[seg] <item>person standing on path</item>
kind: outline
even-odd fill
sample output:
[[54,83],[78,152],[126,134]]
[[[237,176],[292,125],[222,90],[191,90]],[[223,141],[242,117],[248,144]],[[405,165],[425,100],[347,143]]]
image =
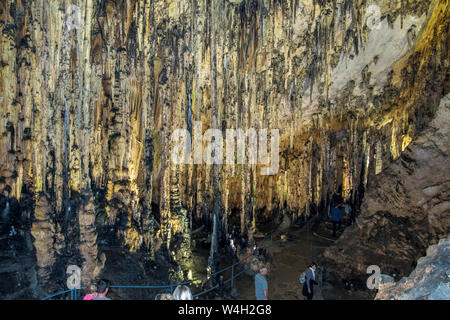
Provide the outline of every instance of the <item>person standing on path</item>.
[[343,207],[345,211],[346,216],[349,218],[350,225],[352,225],[354,222],[354,214],[351,206],[347,203],[343,205]]
[[338,229],[338,231],[341,227],[341,212],[340,208],[341,204],[339,203],[340,204],[336,204],[334,208],[332,210],[332,214],[333,232],[333,237],[336,237],[336,229]]
[[305,296],[307,300],[312,300],[314,293],[313,286],[318,284],[315,280],[315,273],[317,266],[317,264],[313,262],[309,268],[307,270],[305,276],[305,281],[304,283],[302,292],[304,296]]
[[259,273],[255,275],[255,292],[256,300],[268,300],[268,283],[266,277],[268,271],[266,267],[262,267]]

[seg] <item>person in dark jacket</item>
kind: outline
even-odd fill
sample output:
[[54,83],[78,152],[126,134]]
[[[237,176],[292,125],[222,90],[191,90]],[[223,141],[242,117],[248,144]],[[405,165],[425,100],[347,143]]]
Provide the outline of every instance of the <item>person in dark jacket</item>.
[[317,264],[313,262],[309,268],[307,269],[305,278],[305,282],[303,286],[302,294],[306,297],[307,300],[312,300],[314,293],[313,286],[318,284],[315,280],[315,273],[317,266]]

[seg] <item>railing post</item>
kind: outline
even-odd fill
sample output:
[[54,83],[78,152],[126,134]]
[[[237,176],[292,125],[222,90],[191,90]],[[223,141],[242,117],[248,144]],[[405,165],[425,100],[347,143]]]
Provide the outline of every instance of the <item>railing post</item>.
[[313,245],[312,247],[312,242],[310,242],[310,263],[312,263],[312,251]]
[[322,288],[323,284],[323,269],[324,271],[323,267],[320,267],[320,288]]
[[224,284],[223,275],[220,275],[219,277],[219,281],[218,285],[219,293],[222,294],[223,294]]
[[234,283],[234,263],[232,266],[232,270],[231,285],[231,289],[233,289]]

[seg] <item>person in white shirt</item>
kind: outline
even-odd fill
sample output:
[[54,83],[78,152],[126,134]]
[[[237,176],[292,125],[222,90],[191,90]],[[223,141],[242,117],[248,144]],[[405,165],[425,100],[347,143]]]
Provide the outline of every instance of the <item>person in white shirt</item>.
[[346,216],[348,216],[350,219],[350,225],[354,223],[355,218],[352,208],[349,204],[344,204],[344,208]]

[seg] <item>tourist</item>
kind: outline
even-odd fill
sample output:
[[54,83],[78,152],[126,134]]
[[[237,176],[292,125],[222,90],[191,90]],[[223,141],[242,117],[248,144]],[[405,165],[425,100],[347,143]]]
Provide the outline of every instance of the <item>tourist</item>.
[[86,290],[87,294],[83,297],[83,300],[90,300],[94,299],[97,295],[97,288],[96,286],[92,281],[88,286]]
[[172,295],[169,293],[161,293],[156,295],[155,300],[174,300]]
[[336,237],[336,228],[337,226],[339,230],[341,227],[341,212],[340,208],[341,204],[339,203],[338,202],[332,210],[332,214],[333,232],[333,237]]
[[350,223],[350,225],[354,223],[354,216],[353,211],[350,205],[349,204],[345,204],[343,205],[345,212],[346,216],[349,217]]
[[302,292],[303,294],[307,299],[308,300],[312,300],[314,293],[313,286],[318,284],[315,280],[315,271],[317,267],[317,264],[313,262],[307,270],[306,272],[305,279],[305,283],[304,283]]
[[334,193],[332,197],[331,206],[334,207],[338,204],[342,204],[343,202],[343,197],[341,196],[342,190],[341,192],[341,188],[339,188],[337,193]]
[[178,285],[180,286],[177,286],[173,293],[173,299],[176,300],[193,300],[193,297],[191,291],[188,286],[182,285]]
[[110,285],[110,281],[105,279],[103,279],[99,281],[97,285],[97,296],[91,300],[112,300],[109,298],[105,296],[108,294],[108,293]]
[[255,275],[255,292],[256,300],[268,300],[268,284],[267,280],[265,276],[267,275],[268,271],[266,267],[262,267],[259,273]]

